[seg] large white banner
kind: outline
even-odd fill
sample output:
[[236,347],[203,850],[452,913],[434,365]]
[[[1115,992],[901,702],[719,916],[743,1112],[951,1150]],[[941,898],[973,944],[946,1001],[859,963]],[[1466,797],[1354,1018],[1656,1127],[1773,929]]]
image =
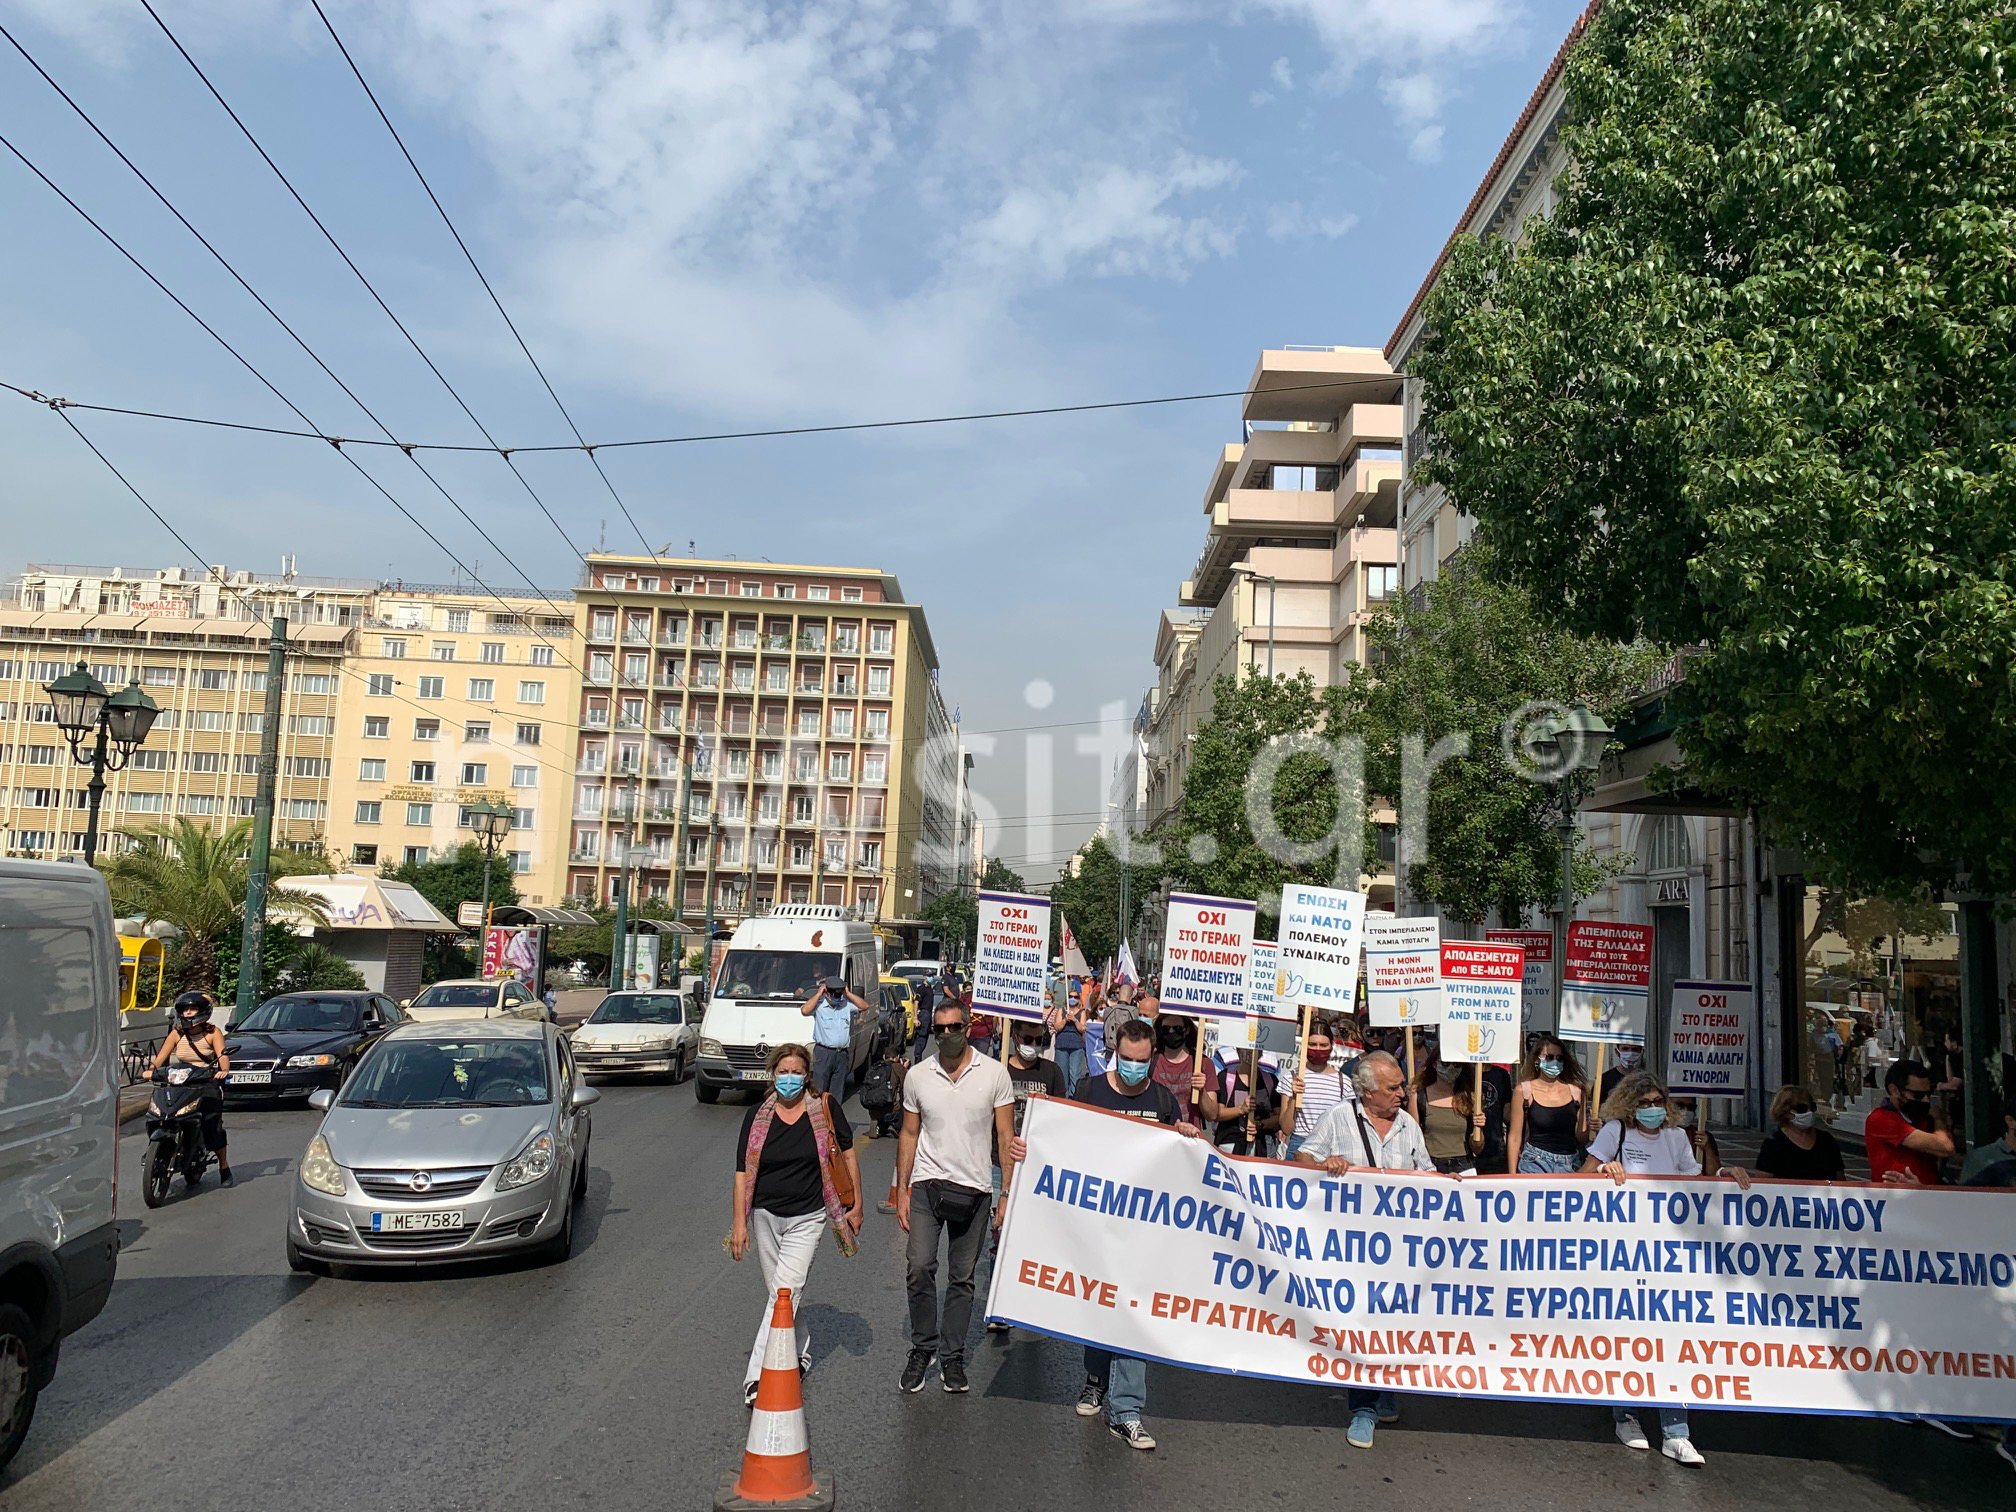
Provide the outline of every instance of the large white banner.
[[1374,1028],[1411,1027],[1439,1023],[1441,1016],[1439,920],[1433,916],[1400,918],[1381,912],[1368,915],[1365,926],[1365,957],[1368,1021]]
[[1299,974],[1300,989],[1291,999],[1283,993],[1284,1001],[1332,1014],[1355,1012],[1360,954],[1365,921],[1365,894],[1291,883],[1283,888],[1278,940],[1282,969]]
[[1017,1019],[1042,1021],[1047,1008],[1046,986],[1051,907],[1048,900],[1035,896],[981,891],[978,895],[978,936],[975,952],[972,1009]]
[[1243,1019],[1247,1013],[1247,994],[1256,907],[1252,902],[1172,892],[1167,908],[1159,1011],[1213,1018]]
[[1229,1156],[1165,1128],[1047,1098],[1031,1102],[988,1302],[988,1317],[1133,1355],[1202,1370],[1403,1391],[1526,1400],[1663,1404],[2016,1420],[2016,1192],[1757,1181],[1746,1194],[1727,1180],[1551,1177],[1454,1178],[1409,1172],[1326,1176],[1319,1167]]

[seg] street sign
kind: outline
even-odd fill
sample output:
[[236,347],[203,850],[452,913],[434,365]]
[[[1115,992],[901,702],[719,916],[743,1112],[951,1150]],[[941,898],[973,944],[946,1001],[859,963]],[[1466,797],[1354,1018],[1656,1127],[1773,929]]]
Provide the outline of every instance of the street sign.
[[464,901],[458,905],[457,916],[457,925],[466,928],[480,927],[484,922],[484,907],[480,901]]

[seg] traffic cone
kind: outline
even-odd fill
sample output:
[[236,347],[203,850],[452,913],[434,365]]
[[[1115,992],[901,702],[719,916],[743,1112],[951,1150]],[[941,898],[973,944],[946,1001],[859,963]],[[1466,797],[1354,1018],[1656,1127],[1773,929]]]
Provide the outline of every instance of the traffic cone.
[[756,1512],[760,1509],[785,1509],[789,1512],[831,1512],[835,1505],[834,1481],[830,1474],[815,1475],[811,1469],[790,1289],[778,1289],[743,1461],[738,1475],[723,1477],[714,1505],[716,1512]]
[[887,1198],[882,1203],[878,1204],[878,1212],[885,1214],[894,1214],[897,1209],[898,1181],[896,1170],[892,1169],[891,1179]]

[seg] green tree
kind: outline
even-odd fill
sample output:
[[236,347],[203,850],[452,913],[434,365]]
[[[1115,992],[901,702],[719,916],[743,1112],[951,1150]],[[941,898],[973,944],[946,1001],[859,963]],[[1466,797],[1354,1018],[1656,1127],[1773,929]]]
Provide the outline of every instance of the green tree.
[[970,950],[977,936],[977,903],[975,893],[965,888],[954,888],[934,896],[920,911],[919,916],[934,928],[946,956],[956,957]]
[[[462,903],[481,901],[486,857],[482,845],[467,840],[450,851],[423,862],[405,862],[385,874],[389,879],[412,885],[427,901],[452,921]],[[473,975],[480,969],[480,954],[464,944],[461,936],[428,935],[422,974],[427,981]],[[490,898],[493,906],[517,903],[518,898],[507,857],[494,853],[487,858],[490,880]]]
[[[186,817],[171,822],[119,830],[132,843],[105,867],[116,914],[166,922],[180,931],[175,976],[184,988],[224,989],[218,957],[227,944],[232,956],[231,988],[236,986],[236,956],[243,925],[252,821],[243,819],[222,827],[203,826]],[[270,889],[267,910],[270,920],[324,922],[328,915],[320,900],[296,891]],[[274,848],[268,873],[272,878],[320,873],[326,863],[321,855]],[[268,930],[269,942],[281,932]]]
[[365,978],[351,962],[326,945],[316,941],[295,939],[292,951],[284,956],[277,970],[265,978],[270,993],[299,992],[318,990],[363,990],[367,985]]
[[1051,887],[1052,912],[1068,919],[1089,966],[1096,971],[1116,956],[1120,930],[1121,878],[1126,873],[1130,930],[1162,878],[1160,868],[1152,865],[1124,865],[1103,835],[1092,837]]
[[1008,892],[1025,893],[1029,890],[1023,876],[998,857],[987,858],[982,872],[981,887],[988,890]]
[[2016,241],[2016,13],[1998,0],[1608,0],[1567,62],[1569,172],[1555,214],[1512,245],[1458,239],[1424,311],[1429,334],[1416,358],[1433,446],[1421,471],[1476,517],[1504,575],[1530,586],[1536,606],[1582,634],[1704,647],[1678,694],[1688,775],[1710,791],[1756,805],[1846,883],[1893,894],[1970,867],[1976,887],[2016,891],[2016,482],[2007,443],[2016,383],[2009,355],[2010,248]]
[[[1494,909],[1502,921],[1516,924],[1528,907],[1552,904],[1559,894],[1558,790],[1552,783],[1533,780],[1508,758],[1508,729],[1514,733],[1544,705],[1565,706],[1580,698],[1611,718],[1661,659],[1655,649],[1574,635],[1542,621],[1525,589],[1492,581],[1486,552],[1473,546],[1457,555],[1416,601],[1392,599],[1366,628],[1377,676],[1360,678],[1335,693],[1343,729],[1364,739],[1367,788],[1390,799],[1402,792],[1403,742],[1416,737],[1424,754],[1451,735],[1467,740],[1468,751],[1435,764],[1427,795],[1426,855],[1408,857],[1407,883],[1414,899],[1436,905],[1451,917],[1480,922]],[[1585,847],[1573,866],[1576,896],[1588,896],[1628,861],[1628,857],[1592,858]]]

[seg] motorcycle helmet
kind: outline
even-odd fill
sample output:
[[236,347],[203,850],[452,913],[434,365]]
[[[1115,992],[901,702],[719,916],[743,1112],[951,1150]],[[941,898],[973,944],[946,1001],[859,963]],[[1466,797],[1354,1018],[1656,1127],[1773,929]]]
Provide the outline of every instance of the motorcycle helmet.
[[179,995],[175,1001],[174,1010],[177,1025],[183,1027],[193,1027],[208,1021],[213,1006],[208,995],[200,991],[189,991]]

